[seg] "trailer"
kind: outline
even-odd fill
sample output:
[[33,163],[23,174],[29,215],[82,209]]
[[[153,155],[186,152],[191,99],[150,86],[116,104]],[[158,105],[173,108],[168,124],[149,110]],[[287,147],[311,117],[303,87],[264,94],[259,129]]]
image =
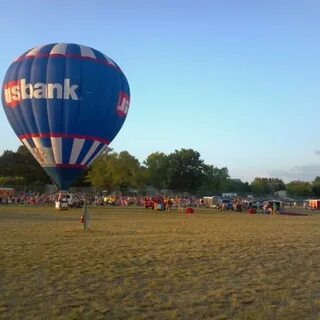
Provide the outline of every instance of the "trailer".
[[204,196],[203,199],[203,205],[209,208],[218,208],[219,204],[221,204],[222,200],[222,198],[218,196]]

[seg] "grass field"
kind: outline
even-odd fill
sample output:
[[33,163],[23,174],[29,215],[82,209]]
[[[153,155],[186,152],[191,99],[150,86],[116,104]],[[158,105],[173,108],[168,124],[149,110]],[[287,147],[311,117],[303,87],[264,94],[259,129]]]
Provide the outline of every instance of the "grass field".
[[52,208],[35,208],[0,206],[0,319],[300,319],[320,319],[320,215],[304,217],[252,215],[199,210],[191,217],[173,211],[169,213],[156,213],[150,210],[130,208],[90,208],[91,220],[91,231],[84,233],[80,221],[81,210],[56,211]]

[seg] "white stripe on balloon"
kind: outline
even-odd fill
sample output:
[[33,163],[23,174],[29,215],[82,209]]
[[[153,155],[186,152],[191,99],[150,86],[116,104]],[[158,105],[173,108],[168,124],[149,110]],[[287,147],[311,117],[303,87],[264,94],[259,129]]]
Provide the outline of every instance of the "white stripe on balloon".
[[52,148],[48,147],[44,147],[42,143],[41,142],[41,138],[37,137],[32,138],[37,150],[33,150],[36,152],[40,152],[42,157],[43,157],[43,161],[40,163],[44,164],[49,165],[54,165],[54,157],[53,153]]
[[58,43],[60,44],[56,44],[51,50],[50,55],[56,54],[60,54],[65,55],[67,47],[67,44],[63,43]]
[[107,60],[109,64],[114,65],[112,66],[117,67],[115,63],[112,59],[105,55],[104,56],[106,60]]
[[92,159],[87,165],[88,166],[90,166],[95,160],[98,156],[102,154],[102,152],[106,150],[108,147],[108,146],[106,143],[101,149]]
[[27,56],[35,56],[40,51],[43,46],[40,46],[36,47],[29,51],[26,55]]
[[57,164],[62,164],[62,138],[60,137],[51,137],[51,141],[52,147],[53,152],[56,165]]
[[88,47],[82,45],[78,46],[80,47],[81,55],[83,57],[87,57],[91,58],[96,59],[96,57],[92,49]]
[[81,163],[81,165],[87,165],[88,160],[89,160],[92,155],[96,150],[100,144],[100,142],[96,141],[95,140],[85,157]]
[[84,145],[85,139],[81,139],[75,138],[73,141],[72,149],[70,157],[69,164],[74,164],[76,163],[83,146]]

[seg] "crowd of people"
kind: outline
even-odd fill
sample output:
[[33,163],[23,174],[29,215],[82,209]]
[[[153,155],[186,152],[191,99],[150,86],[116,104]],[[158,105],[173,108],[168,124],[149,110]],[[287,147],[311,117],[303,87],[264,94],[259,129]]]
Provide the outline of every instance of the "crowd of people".
[[[160,211],[164,210],[177,209],[182,212],[184,208],[192,207],[190,208],[208,207],[208,205],[202,198],[190,197],[144,196],[123,196],[107,195],[100,193],[89,193],[79,192],[71,194],[72,195],[70,207],[82,207],[85,201],[88,205],[101,206],[112,206],[125,207],[132,206],[149,208]],[[0,192],[0,205],[19,205],[42,206],[46,205],[51,206],[55,206],[56,201],[60,199],[61,195],[59,192],[51,194],[47,193],[25,192],[19,193],[12,190],[4,192]],[[247,199],[238,197],[233,199],[225,199],[217,204],[216,209],[223,211],[230,210],[241,212],[253,209],[259,210],[268,213],[278,212],[284,204],[276,201],[260,201],[252,202]]]
[[[124,196],[104,195],[100,193],[93,194],[80,192],[72,194],[73,207],[81,207],[86,200],[87,204],[98,206],[122,206],[120,207],[135,206],[156,209],[156,210],[161,209],[169,210],[174,207],[178,208],[181,207],[202,207],[203,205],[202,199],[190,197],[174,197],[176,198],[157,196],[158,197],[132,196]],[[42,205],[54,206],[55,202],[61,198],[61,194],[57,192],[52,194],[45,193],[27,192],[18,193],[12,192],[2,192],[0,195],[0,205],[35,205],[44,206]]]
[[38,205],[53,204],[58,196],[52,194],[30,193],[20,193],[18,194],[0,194],[0,204],[4,204],[8,205],[12,204],[21,205]]
[[223,211],[230,209],[239,212],[251,210],[253,212],[255,212],[260,209],[261,210],[265,213],[276,213],[280,211],[280,209],[284,207],[285,203],[284,203],[280,201],[273,200],[255,201],[251,201],[247,199],[236,197],[236,198],[223,201],[217,206],[217,208]]

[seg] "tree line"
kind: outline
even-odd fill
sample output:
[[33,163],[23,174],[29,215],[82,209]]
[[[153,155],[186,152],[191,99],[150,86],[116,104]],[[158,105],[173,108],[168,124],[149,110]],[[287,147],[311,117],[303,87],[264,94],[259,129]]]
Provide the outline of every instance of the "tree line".
[[[206,164],[201,158],[200,153],[192,149],[180,149],[168,154],[161,152],[155,152],[149,155],[142,163],[127,151],[115,152],[111,149],[107,149],[94,163],[86,173],[75,182],[75,186],[92,186],[100,190],[107,190],[108,192],[119,191],[126,193],[133,190],[143,194],[152,188],[159,191],[164,190],[170,190],[176,193],[187,193],[201,196],[219,194],[226,192],[233,192],[239,194],[252,194],[256,196],[271,195],[278,191],[285,190],[289,196],[298,197],[320,197],[320,177],[315,177],[313,182],[301,181],[295,181],[285,184],[281,179],[257,177],[250,183],[231,178],[227,167],[219,168],[210,164]],[[24,145],[20,146],[16,152],[6,150],[0,157],[0,186],[35,185],[52,183],[49,178]]]

